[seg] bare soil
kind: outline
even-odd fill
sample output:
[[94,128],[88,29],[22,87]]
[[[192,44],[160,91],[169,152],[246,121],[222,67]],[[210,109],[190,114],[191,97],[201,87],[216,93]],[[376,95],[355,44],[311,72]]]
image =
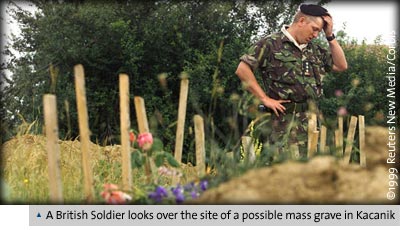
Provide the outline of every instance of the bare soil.
[[318,156],[306,163],[296,162],[287,162],[269,167],[252,170],[246,173],[242,176],[231,180],[214,189],[205,192],[196,202],[203,204],[391,204],[398,203],[399,199],[391,200],[387,199],[389,175],[388,168],[393,166],[386,163],[388,152],[387,144],[388,140],[388,130],[384,127],[366,127],[366,145],[367,167],[364,168],[356,164],[344,164],[342,160],[329,156]]

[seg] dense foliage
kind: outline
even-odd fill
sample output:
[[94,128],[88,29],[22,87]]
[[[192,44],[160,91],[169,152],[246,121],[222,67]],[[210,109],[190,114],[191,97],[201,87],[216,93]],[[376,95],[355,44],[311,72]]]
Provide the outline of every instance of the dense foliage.
[[[166,146],[172,146],[175,134],[179,93],[179,75],[183,70],[190,75],[190,89],[187,116],[187,134],[195,112],[205,116],[208,123],[212,122],[221,140],[226,138],[224,133],[228,133],[225,118],[232,104],[229,100],[231,93],[241,91],[240,82],[234,74],[240,56],[262,27],[269,33],[288,21],[298,5],[299,1],[286,2],[272,1],[119,1],[113,3],[98,1],[66,1],[62,3],[58,1],[33,1],[39,9],[35,15],[18,7],[18,2],[9,6],[9,11],[21,26],[22,33],[20,37],[13,37],[6,52],[12,59],[4,66],[13,73],[6,81],[2,102],[7,110],[3,124],[5,132],[4,139],[14,135],[15,127],[21,124],[21,116],[28,122],[37,121],[42,124],[42,94],[47,93],[56,93],[58,102],[61,138],[72,138],[78,136],[78,130],[73,75],[73,65],[80,63],[85,67],[89,117],[93,140],[97,140],[101,143],[117,143],[119,130],[118,74],[124,72],[130,76],[131,88],[131,96],[140,96],[144,97],[152,131],[157,136],[162,138]],[[131,112],[132,127],[136,127],[134,108],[132,103]],[[163,73],[167,84],[160,84],[158,76]],[[11,48],[23,55],[17,56],[10,52]],[[248,9],[256,7],[263,9],[258,11]],[[188,135],[186,143],[190,143],[192,137]]]
[[[324,98],[321,102],[321,109],[326,117],[335,119],[339,108],[346,108],[347,115],[364,115],[366,120],[367,125],[386,125],[386,115],[388,112],[389,98],[387,97],[389,85],[388,77],[389,69],[388,59],[389,49],[396,49],[398,41],[394,40],[390,46],[381,44],[383,41],[381,36],[377,37],[374,44],[367,45],[363,40],[360,45],[356,41],[348,39],[344,31],[339,31],[338,38],[344,50],[349,67],[347,71],[340,73],[330,73],[324,81]],[[399,59],[393,61],[394,68],[398,67]]]

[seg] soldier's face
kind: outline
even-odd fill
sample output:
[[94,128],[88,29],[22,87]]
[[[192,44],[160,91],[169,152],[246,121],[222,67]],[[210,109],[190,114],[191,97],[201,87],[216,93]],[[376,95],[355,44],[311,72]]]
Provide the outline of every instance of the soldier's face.
[[309,42],[313,39],[317,37],[318,37],[319,31],[320,33],[323,28],[324,22],[322,18],[318,17],[316,18],[310,19],[306,19],[302,27],[301,34],[299,37],[300,38],[299,40],[300,44],[305,44]]

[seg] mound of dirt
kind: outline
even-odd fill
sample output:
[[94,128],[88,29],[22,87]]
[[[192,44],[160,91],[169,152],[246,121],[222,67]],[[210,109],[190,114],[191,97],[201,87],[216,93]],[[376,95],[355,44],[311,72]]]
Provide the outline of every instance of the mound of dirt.
[[365,150],[367,165],[368,168],[373,168],[379,165],[386,165],[386,160],[388,156],[388,146],[387,146],[389,138],[388,128],[384,127],[376,126],[372,126],[370,127],[366,127],[365,134],[365,139],[366,143]]
[[270,167],[252,170],[246,173],[242,176],[231,180],[214,189],[205,192],[196,202],[203,204],[393,204],[398,202],[398,200],[388,200],[386,196],[388,191],[388,169],[389,165],[386,164],[387,152],[388,130],[383,127],[368,127],[366,130],[366,146],[367,168],[363,168],[358,165],[348,165],[337,159],[330,156],[323,156],[315,157],[307,163],[293,162],[288,162]]

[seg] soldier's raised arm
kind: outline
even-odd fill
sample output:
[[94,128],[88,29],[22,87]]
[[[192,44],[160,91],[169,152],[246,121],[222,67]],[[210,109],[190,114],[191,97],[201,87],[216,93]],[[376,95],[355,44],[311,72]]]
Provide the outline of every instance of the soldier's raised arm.
[[333,65],[332,70],[337,72],[346,71],[348,67],[346,59],[344,52],[342,48],[336,39],[333,33],[333,21],[331,16],[322,16],[325,23],[324,31],[329,44],[329,45],[331,52],[333,61]]

